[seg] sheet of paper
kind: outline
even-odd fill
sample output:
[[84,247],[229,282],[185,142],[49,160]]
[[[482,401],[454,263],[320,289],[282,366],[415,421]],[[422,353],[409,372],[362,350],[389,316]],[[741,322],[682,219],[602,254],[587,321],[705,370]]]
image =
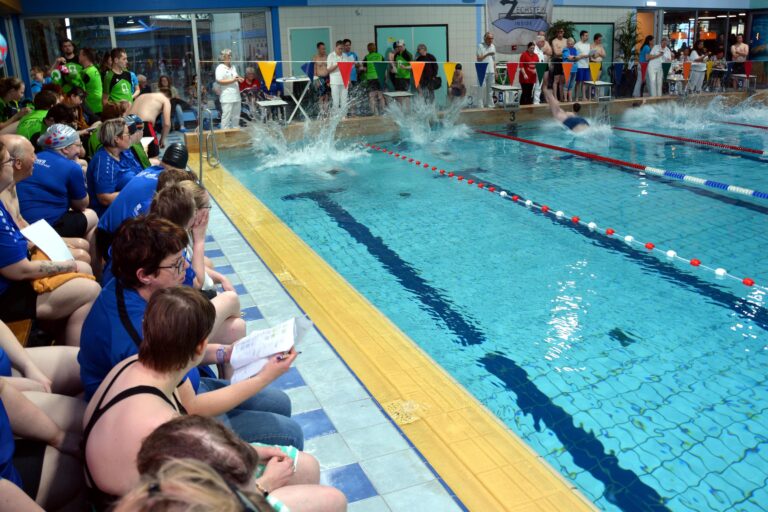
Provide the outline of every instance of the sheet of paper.
[[43,218],[21,230],[21,233],[30,241],[46,254],[51,261],[63,261],[74,260],[72,253],[60,235],[59,235]]
[[149,145],[154,139],[153,137],[141,137],[140,142],[146,152],[149,146]]

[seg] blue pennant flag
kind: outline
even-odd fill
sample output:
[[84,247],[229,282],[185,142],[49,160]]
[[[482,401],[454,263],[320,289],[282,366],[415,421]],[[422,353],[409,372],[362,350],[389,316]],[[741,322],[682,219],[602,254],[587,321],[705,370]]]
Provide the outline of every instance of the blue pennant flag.
[[302,67],[301,68],[309,78],[311,81],[314,77],[314,62],[309,61],[300,66]]
[[475,65],[478,77],[478,82],[481,87],[485,81],[486,70],[488,66],[488,62],[476,62]]

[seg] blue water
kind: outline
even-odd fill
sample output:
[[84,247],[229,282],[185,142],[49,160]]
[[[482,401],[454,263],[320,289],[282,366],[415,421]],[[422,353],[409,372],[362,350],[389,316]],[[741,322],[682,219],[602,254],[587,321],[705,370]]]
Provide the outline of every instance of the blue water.
[[[331,265],[503,421],[604,510],[764,510],[768,500],[767,417],[768,323],[764,287],[747,288],[736,280],[721,280],[709,272],[568,222],[573,215],[659,247],[765,285],[768,280],[768,201],[743,197],[631,172],[508,140],[476,134],[464,127],[454,126],[429,133],[406,131],[368,141],[430,164],[503,189],[564,212],[563,221],[466,184],[384,154],[360,149],[357,140],[336,141],[315,152],[306,143],[285,147],[279,163],[250,149],[222,154],[223,164]],[[588,136],[573,137],[551,122],[513,128],[498,125],[493,130],[751,188],[768,191],[768,162],[748,156],[598,127]],[[613,120],[613,124],[768,150],[768,132],[716,124],[715,118],[754,123],[754,108],[737,112],[719,104],[698,110],[676,106],[637,109]]]

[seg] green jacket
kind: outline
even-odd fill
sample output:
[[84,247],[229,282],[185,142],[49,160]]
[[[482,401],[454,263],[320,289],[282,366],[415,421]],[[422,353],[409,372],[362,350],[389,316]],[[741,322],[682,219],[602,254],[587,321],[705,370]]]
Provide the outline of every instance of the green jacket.
[[376,52],[372,52],[363,57],[366,64],[365,78],[368,80],[377,80],[378,76],[377,72],[375,68],[374,62],[383,62],[384,59],[382,55]]
[[101,113],[103,109],[102,98],[103,85],[101,76],[98,69],[93,64],[83,70],[82,77],[86,94],[85,103],[93,113],[97,114]]
[[44,131],[46,128],[44,120],[49,110],[36,110],[24,116],[19,122],[16,133],[23,136],[28,139],[31,139],[35,135]]
[[411,73],[410,68],[405,68],[401,66],[408,65],[409,67],[409,63],[401,54],[397,54],[395,58],[396,70],[396,77],[399,78],[408,79],[411,77]]

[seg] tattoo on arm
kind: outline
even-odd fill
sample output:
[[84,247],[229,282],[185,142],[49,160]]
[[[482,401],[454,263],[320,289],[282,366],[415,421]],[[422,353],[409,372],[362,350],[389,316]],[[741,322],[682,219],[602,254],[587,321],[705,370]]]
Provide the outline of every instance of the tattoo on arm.
[[40,264],[40,271],[47,275],[53,275],[63,273],[72,272],[76,271],[76,266],[75,262],[60,262],[42,261]]

